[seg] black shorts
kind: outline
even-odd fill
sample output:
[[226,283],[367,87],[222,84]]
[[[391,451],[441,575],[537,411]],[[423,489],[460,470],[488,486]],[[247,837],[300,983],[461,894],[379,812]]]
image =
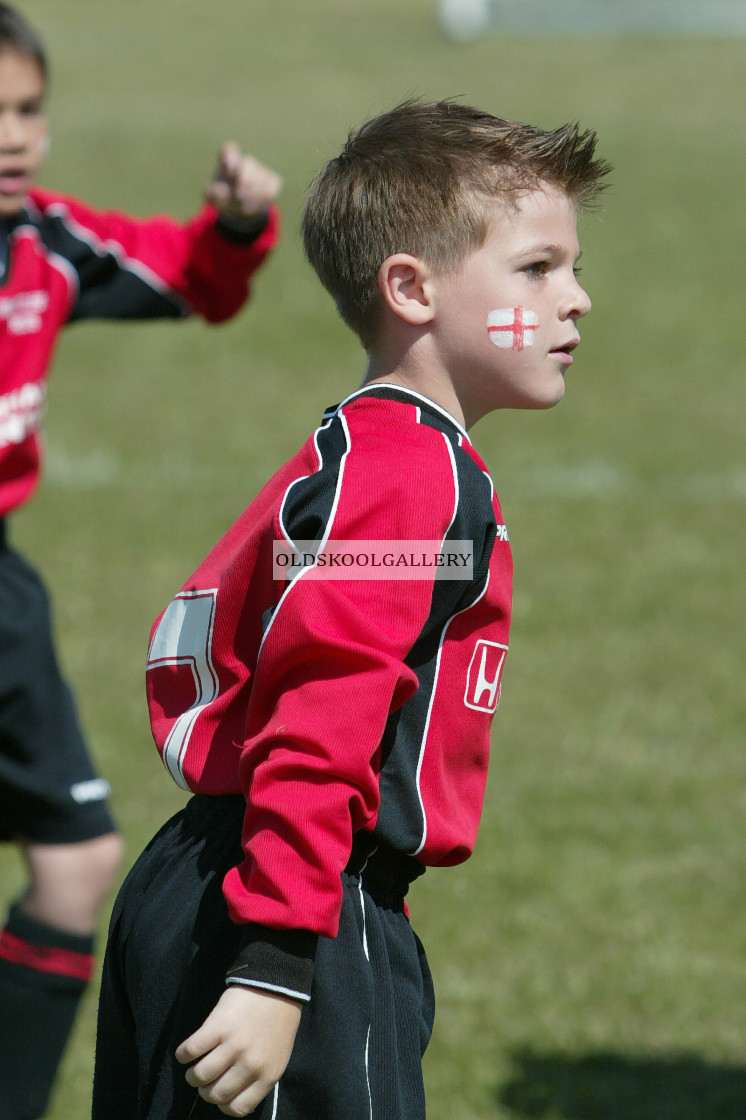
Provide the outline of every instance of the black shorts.
[[[101,987],[92,1120],[223,1120],[218,1107],[205,1103],[185,1080],[185,1068],[174,1059],[175,1048],[204,1021],[225,989],[225,975],[239,949],[240,929],[230,921],[222,890],[223,875],[243,858],[239,839],[245,807],[242,797],[195,797],[163,827],[129,873],[113,909]],[[367,861],[362,878],[354,870],[355,854],[343,878],[344,893],[338,937],[319,939],[311,999],[304,1007],[290,1062],[277,1086],[251,1116],[257,1120],[425,1120],[421,1059],[432,1029],[435,1000],[425,954],[404,913],[402,876],[377,852]]]
[[90,760],[79,725],[72,694],[62,678],[54,651],[48,597],[38,574],[6,543],[4,522],[0,521],[0,840],[17,839],[40,843],[72,843],[87,840],[113,831],[115,826],[105,803],[109,790],[108,783],[97,775]]

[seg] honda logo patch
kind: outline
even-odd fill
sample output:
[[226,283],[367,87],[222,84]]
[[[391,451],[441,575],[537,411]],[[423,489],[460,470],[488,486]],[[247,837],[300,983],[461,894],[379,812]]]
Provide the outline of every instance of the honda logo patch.
[[500,643],[480,639],[477,642],[469,665],[464,702],[467,707],[492,714],[496,711],[500,696],[502,670],[508,647]]

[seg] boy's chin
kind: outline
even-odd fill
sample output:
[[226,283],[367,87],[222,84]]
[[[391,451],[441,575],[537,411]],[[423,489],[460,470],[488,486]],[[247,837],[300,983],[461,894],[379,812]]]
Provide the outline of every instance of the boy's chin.
[[514,407],[537,411],[543,411],[551,409],[561,402],[564,396],[565,390],[565,383],[563,377],[559,382],[551,386],[547,386],[543,392],[539,392],[528,395],[521,401],[516,403]]
[[8,196],[4,197],[0,196],[0,218],[11,218],[15,216],[26,206],[28,199],[27,194],[16,196]]
[[544,393],[539,394],[537,403],[535,407],[540,410],[544,410],[552,408],[562,401],[565,393],[566,384],[564,371],[560,371],[556,376],[551,379],[551,383],[546,385]]
[[538,409],[545,410],[553,408],[563,400],[565,392],[565,385],[563,380],[562,384],[555,394],[551,395],[543,402],[536,406]]

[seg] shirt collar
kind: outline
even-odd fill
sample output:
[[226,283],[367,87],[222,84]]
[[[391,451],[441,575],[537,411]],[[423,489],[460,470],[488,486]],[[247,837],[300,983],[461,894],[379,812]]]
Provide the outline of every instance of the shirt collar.
[[375,382],[367,385],[347,396],[336,408],[339,408],[360,396],[372,396],[380,398],[404,401],[415,405],[433,413],[455,428],[458,433],[468,440],[468,434],[464,426],[455,419],[451,413],[422,394],[408,388],[393,383]]

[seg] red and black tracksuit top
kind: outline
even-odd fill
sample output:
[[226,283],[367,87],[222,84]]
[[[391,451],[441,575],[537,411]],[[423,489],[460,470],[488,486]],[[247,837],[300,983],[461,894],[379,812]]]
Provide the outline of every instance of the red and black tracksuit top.
[[7,249],[4,262],[0,260],[0,518],[28,500],[38,482],[40,467],[40,428],[46,393],[46,379],[58,331],[71,321],[88,318],[138,319],[180,317],[196,313],[213,323],[227,319],[239,309],[248,295],[249,278],[276,242],[278,223],[277,210],[239,232],[222,225],[214,208],[206,207],[192,220],[183,225],[168,217],[138,219],[120,213],[96,211],[76,199],[34,188],[25,209],[6,221]]
[[[246,949],[231,975],[308,997],[291,958],[308,952],[309,938],[336,935],[342,895],[340,876],[349,859],[354,838],[365,832],[386,849],[413,857],[424,866],[458,864],[469,857],[475,842],[487,776],[491,721],[499,700],[502,670],[508,644],[513,565],[508,537],[490,476],[463,428],[445,411],[420,395],[395,386],[371,384],[328,412],[301,450],[275,474],[154,623],[148,655],[147,690],[153,738],[169,772],[182,787],[206,795],[244,794],[243,861],[228,873],[222,885],[232,919],[251,928]],[[450,541],[473,541],[473,578],[443,579],[330,579],[320,560],[330,541],[429,541],[446,550]],[[273,542],[315,542],[317,561],[290,580],[273,567]],[[262,932],[288,955],[285,962],[262,947]]]

